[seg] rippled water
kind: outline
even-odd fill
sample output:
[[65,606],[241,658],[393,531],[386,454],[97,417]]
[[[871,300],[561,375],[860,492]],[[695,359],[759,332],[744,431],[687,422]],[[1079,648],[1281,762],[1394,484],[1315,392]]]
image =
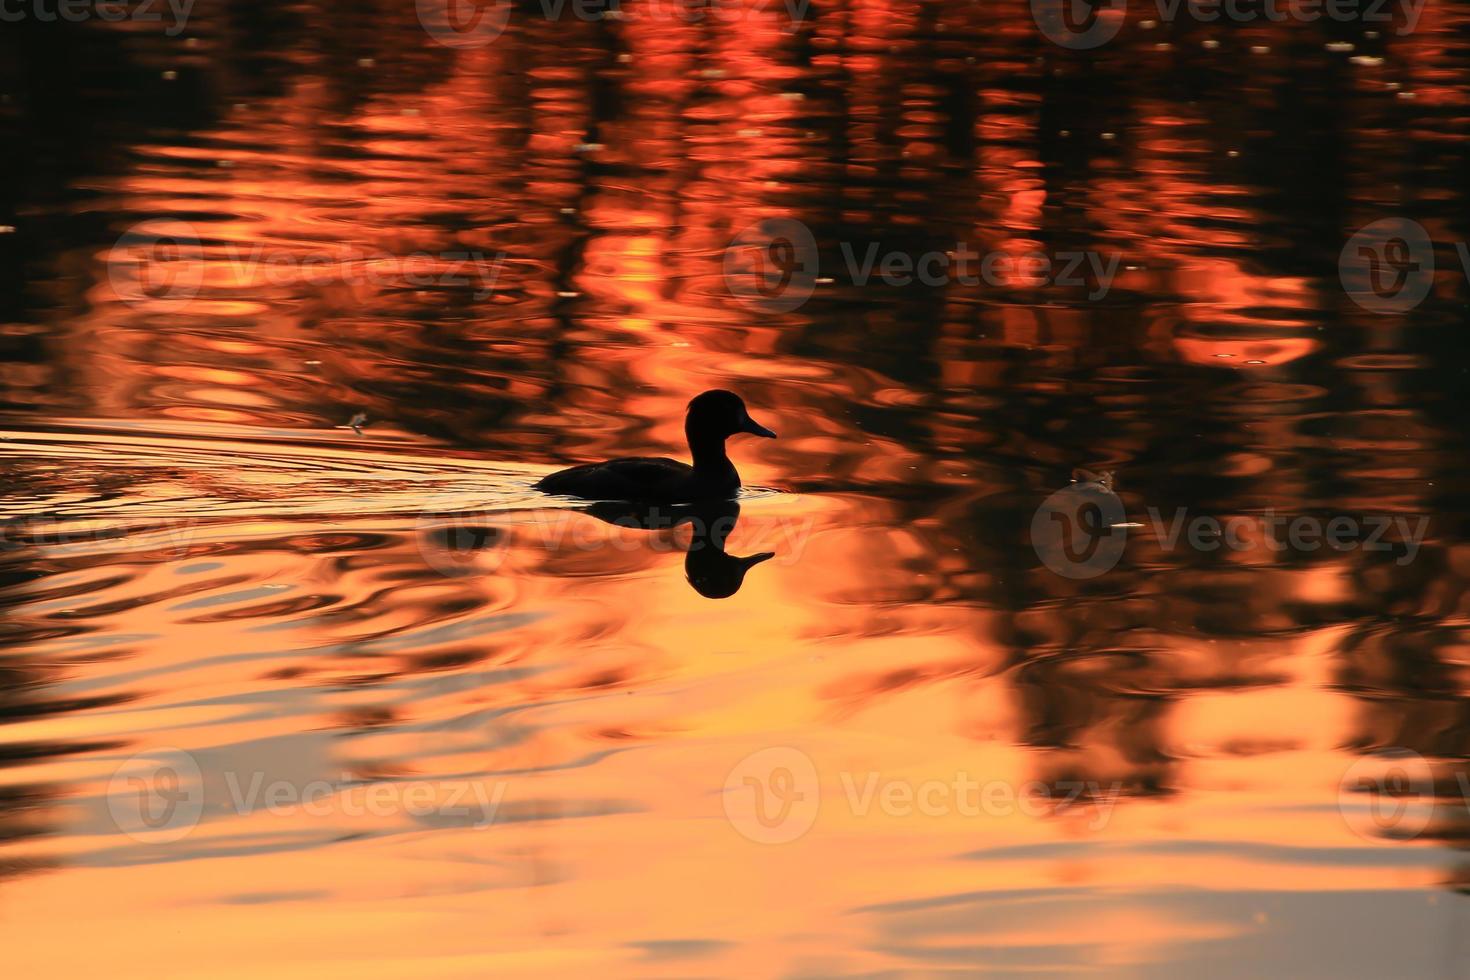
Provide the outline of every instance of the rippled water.
[[[1339,24],[1153,24],[1136,4],[1116,41],[1090,51],[1050,44],[1023,3],[816,3],[797,26],[773,3],[724,25],[659,15],[629,1],[621,18],[549,20],[528,4],[482,44],[436,44],[411,5],[201,3],[177,37],[150,25],[21,21],[0,32],[0,130],[15,146],[0,196],[0,936],[18,976],[105,969],[114,975],[703,976],[1470,976],[1470,805],[1466,507],[1466,140],[1470,117],[1465,4],[1429,1],[1412,32]],[[553,467],[612,455],[683,454],[683,405],[707,387],[734,388],[781,439],[730,442],[746,487],[738,504],[648,517],[542,496],[530,486]],[[1424,302],[1386,314],[1343,291],[1353,232],[1385,217],[1415,220],[1429,237]],[[1008,264],[979,284],[862,282],[845,259],[874,254],[1090,255],[1116,278],[1057,284]],[[774,303],[727,246],[774,220],[809,230],[804,302]],[[1275,519],[1353,522],[1342,548],[1267,537]],[[1051,513],[1108,532],[1099,552],[1047,538]]]

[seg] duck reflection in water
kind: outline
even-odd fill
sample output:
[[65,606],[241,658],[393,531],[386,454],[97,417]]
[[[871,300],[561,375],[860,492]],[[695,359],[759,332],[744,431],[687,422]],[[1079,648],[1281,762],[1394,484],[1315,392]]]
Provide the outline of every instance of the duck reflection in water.
[[653,531],[668,531],[686,523],[690,525],[692,535],[685,557],[685,573],[690,585],[702,596],[713,599],[729,598],[739,591],[749,568],[775,556],[775,552],[763,552],[741,557],[728,554],[723,547],[738,520],[741,506],[732,499],[695,504],[653,506],[619,502],[601,502],[592,504],[584,513],[610,524]]

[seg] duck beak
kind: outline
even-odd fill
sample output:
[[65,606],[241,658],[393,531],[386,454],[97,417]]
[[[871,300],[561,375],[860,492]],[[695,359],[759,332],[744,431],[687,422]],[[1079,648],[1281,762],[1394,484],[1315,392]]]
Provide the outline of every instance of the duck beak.
[[772,552],[756,553],[737,560],[741,562],[742,568],[742,572],[751,568],[760,563],[775,557],[776,553]]
[[777,438],[777,434],[771,430],[763,426],[756,422],[747,415],[742,424],[739,431],[768,438]]

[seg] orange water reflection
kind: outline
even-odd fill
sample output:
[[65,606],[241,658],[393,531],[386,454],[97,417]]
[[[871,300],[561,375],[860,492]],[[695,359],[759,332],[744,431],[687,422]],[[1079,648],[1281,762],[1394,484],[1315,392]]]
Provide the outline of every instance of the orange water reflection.
[[[15,201],[28,285],[1,329],[4,695],[0,695],[0,933],[19,972],[336,973],[359,976],[1016,974],[1457,976],[1463,974],[1470,739],[1466,702],[1462,282],[1449,273],[1463,225],[1464,10],[1441,4],[1414,34],[1353,38],[1270,25],[1207,34],[1138,25],[1090,56],[1045,46],[1023,5],[840,3],[789,32],[774,5],[727,31],[635,14],[593,22],[516,18],[493,44],[456,51],[432,43],[411,14],[308,3],[286,16],[200,8],[187,45],[134,30],[116,68],[139,104],[108,159],[36,174]],[[750,491],[721,550],[690,553],[690,528],[620,528],[528,489],[551,466],[613,454],[682,454],[682,406],[710,386],[734,387],[783,438],[731,446]],[[842,241],[920,254],[967,246],[1011,256],[1085,249],[1119,261],[1105,298],[1013,275],[996,284],[898,288],[843,277]],[[1429,521],[1417,552],[1208,550],[1166,544],[1150,515],[1380,515]],[[1117,566],[1092,580],[1057,576],[1029,545],[1032,514],[1077,466],[1112,470],[1136,532]],[[1365,314],[1341,292],[1336,261],[1346,233],[1398,212],[1429,226],[1445,260],[1431,300],[1403,318]],[[778,313],[741,303],[722,273],[731,236],[766,218],[798,219],[814,231],[823,272],[808,303]],[[1418,752],[1426,784],[1403,820],[1384,822],[1358,787],[1387,746]],[[177,765],[186,822],[149,826],[132,793],[162,759]],[[113,247],[130,227],[197,234],[174,255]],[[720,557],[772,554],[736,578]],[[37,160],[67,139],[37,125]],[[26,102],[0,125],[30,125]]]

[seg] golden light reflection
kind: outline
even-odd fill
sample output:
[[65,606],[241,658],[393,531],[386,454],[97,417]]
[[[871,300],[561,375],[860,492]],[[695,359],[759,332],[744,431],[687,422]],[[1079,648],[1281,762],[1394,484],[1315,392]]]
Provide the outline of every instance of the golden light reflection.
[[[16,974],[307,973],[360,976],[1105,974],[1279,976],[1304,962],[1333,975],[1433,975],[1465,917],[1466,766],[1462,412],[1453,268],[1410,316],[1368,317],[1337,281],[1341,233],[1391,211],[1420,214],[1449,260],[1465,118],[1464,9],[1433,7],[1415,34],[1357,38],[1351,53],[1287,24],[1193,37],[1175,26],[1138,24],[1092,54],[1044,46],[1025,4],[841,2],[792,27],[782,5],[742,3],[736,28],[691,22],[635,0],[616,18],[514,17],[493,44],[439,46],[408,15],[310,4],[255,31],[201,5],[186,45],[130,30],[121,71],[179,114],[108,138],[109,160],[38,186],[18,225],[41,220],[22,322],[3,324],[0,539],[5,691],[0,701],[0,932]],[[683,406],[708,387],[734,388],[782,438],[730,442],[747,491],[727,539],[701,554],[695,529],[624,527],[530,489],[551,466],[618,455],[684,455]],[[1118,563],[1093,579],[1056,575],[1032,547],[1032,516],[1078,467],[1114,471],[1130,532]],[[817,242],[809,300],[787,311],[742,301],[723,264],[734,236],[772,217],[802,222]],[[1413,551],[1352,548],[1274,549],[1261,522],[1274,515],[1427,521]],[[872,244],[903,255],[977,250],[1011,260],[991,282],[858,283],[844,251]],[[1250,526],[1236,549],[1169,538],[1179,508]],[[1420,792],[1387,822],[1370,790],[1385,749]],[[199,803],[182,827],[138,806],[163,757],[179,768],[166,814]],[[1117,278],[1071,286],[1052,280],[1066,253],[1091,256]],[[1041,254],[1049,274],[1025,274],[1015,260]]]

